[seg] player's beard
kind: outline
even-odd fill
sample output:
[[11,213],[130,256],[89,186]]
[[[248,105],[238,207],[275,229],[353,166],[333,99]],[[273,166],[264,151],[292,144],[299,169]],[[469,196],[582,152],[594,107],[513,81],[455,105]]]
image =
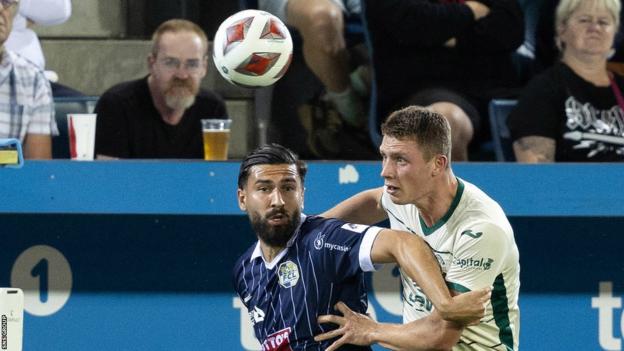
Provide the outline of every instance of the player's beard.
[[196,95],[198,91],[198,88],[193,80],[189,78],[185,79],[173,78],[166,90],[164,94],[165,98],[165,102],[168,107],[174,110],[185,110],[194,104]]
[[[296,209],[292,214],[288,214],[284,209],[281,209],[272,211],[263,217],[257,213],[252,214],[251,223],[252,227],[260,240],[272,247],[285,247],[288,242],[293,235],[300,222],[300,210]],[[286,224],[276,226],[268,224],[268,219],[277,214],[281,214],[287,218]]]

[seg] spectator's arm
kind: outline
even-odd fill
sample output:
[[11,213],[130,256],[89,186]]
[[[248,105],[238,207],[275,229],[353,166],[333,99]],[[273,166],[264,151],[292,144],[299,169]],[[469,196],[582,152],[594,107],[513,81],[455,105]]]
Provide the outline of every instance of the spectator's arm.
[[58,129],[56,125],[55,114],[50,85],[41,72],[34,77],[34,83],[33,94],[29,100],[23,107],[23,113],[28,115],[28,120],[27,129],[24,144],[24,157],[28,159],[48,159],[52,158],[51,135],[58,135]]
[[29,159],[52,159],[52,144],[50,135],[40,134],[27,134],[25,138],[24,147],[24,158]]
[[426,0],[362,0],[367,3],[366,15],[371,31],[377,32],[388,39],[396,42],[401,45],[417,47],[438,47],[469,29],[475,23],[475,15],[469,6],[457,3],[433,3]]
[[513,150],[517,161],[521,163],[540,163],[553,162],[555,161],[556,141],[551,138],[540,136],[526,136],[528,137],[523,137],[513,142]]
[[524,20],[522,11],[517,0],[498,0],[492,3],[489,14],[476,22],[474,26],[458,35],[457,40],[456,47],[461,50],[490,52],[513,51],[523,43],[524,39]]
[[60,24],[68,20],[71,16],[72,10],[71,0],[21,0],[19,6],[19,13],[36,24],[41,25],[53,25]]
[[490,11],[489,7],[480,2],[470,0],[465,2],[465,5],[469,7],[473,13],[475,20],[479,20],[484,17],[488,15]]

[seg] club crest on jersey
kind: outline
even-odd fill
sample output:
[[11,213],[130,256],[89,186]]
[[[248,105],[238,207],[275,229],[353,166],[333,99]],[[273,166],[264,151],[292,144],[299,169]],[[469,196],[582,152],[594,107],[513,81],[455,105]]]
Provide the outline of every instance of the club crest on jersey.
[[279,283],[282,287],[286,288],[290,288],[296,285],[300,277],[298,266],[293,262],[289,260],[281,264],[278,269]]
[[325,236],[326,235],[321,232],[320,231],[314,241],[314,245],[315,249],[320,250],[322,249],[324,245]]
[[355,232],[359,233],[363,233],[369,226],[365,225],[350,223],[346,223],[340,228]]
[[262,351],[288,351],[292,350],[289,344],[289,335],[291,331],[290,326],[286,328],[278,331],[267,336],[262,345]]

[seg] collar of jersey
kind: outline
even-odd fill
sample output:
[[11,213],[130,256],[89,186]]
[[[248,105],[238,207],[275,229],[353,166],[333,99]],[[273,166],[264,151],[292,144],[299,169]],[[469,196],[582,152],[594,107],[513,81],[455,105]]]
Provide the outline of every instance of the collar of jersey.
[[458,182],[457,192],[449,208],[443,217],[435,223],[430,227],[428,227],[422,218],[419,212],[419,218],[422,230],[425,236],[430,235],[447,222],[447,221],[451,216],[459,203],[464,190],[464,184],[462,180],[458,178],[456,178]]
[[288,242],[285,249],[284,249],[270,262],[266,262],[262,253],[260,246],[260,241],[258,240],[255,247],[253,252],[250,258],[250,262],[260,257],[264,263],[266,268],[270,270],[274,268],[277,264],[286,254],[288,250],[294,243],[299,234],[301,226],[307,217],[306,215],[302,213],[300,218],[300,222],[293,235]]

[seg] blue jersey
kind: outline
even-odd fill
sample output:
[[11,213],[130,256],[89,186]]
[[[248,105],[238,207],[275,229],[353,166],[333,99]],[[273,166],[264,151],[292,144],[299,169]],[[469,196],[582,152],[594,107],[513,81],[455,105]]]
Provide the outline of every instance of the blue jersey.
[[[316,318],[320,315],[335,314],[333,306],[339,301],[346,303],[353,311],[367,313],[367,294],[362,272],[375,270],[370,255],[374,240],[381,228],[347,223],[333,219],[302,216],[302,222],[285,248],[272,262],[265,262],[260,249],[259,242],[252,246],[239,259],[234,268],[234,286],[241,300],[248,310],[256,336],[262,345],[264,351],[281,350],[323,350],[330,345],[329,341],[320,343],[313,340],[314,336],[336,327],[332,325],[319,325]],[[341,350],[370,350],[370,348],[350,345],[341,348]]]

